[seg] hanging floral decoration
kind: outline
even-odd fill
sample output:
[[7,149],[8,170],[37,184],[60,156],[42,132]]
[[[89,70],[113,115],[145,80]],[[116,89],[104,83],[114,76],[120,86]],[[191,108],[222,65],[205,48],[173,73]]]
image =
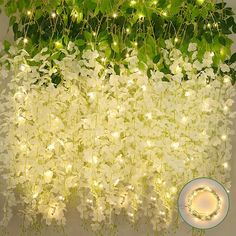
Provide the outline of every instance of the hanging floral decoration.
[[93,229],[98,230],[111,227],[115,216],[124,213],[131,222],[136,222],[144,216],[149,219],[155,231],[164,233],[177,216],[177,207],[176,202],[178,193],[186,182],[196,177],[207,176],[219,180],[229,191],[230,187],[229,165],[231,146],[230,141],[232,118],[231,108],[235,91],[227,74],[231,70],[227,64],[221,64],[216,72],[212,67],[214,53],[206,52],[201,62],[197,58],[197,45],[192,43],[188,47],[189,56],[184,55],[174,47],[172,40],[167,40],[165,48],[161,49],[162,57],[170,72],[165,74],[158,69],[158,63],[149,76],[138,68],[138,57],[134,50],[126,59],[125,66],[120,66],[118,75],[115,64],[106,62],[97,51],[86,50],[82,54],[72,41],[66,49],[59,49],[64,56],[61,60],[54,59],[52,64],[49,49],[45,47],[40,53],[32,57],[25,51],[12,46],[9,51],[1,60],[1,83],[7,82],[7,88],[1,91],[1,155],[0,170],[7,187],[4,191],[6,199],[2,224],[6,225],[10,220],[14,206],[22,207],[22,213],[29,224],[34,224],[41,216],[41,221],[49,225],[55,223],[63,226],[66,222],[65,213],[71,198],[76,199],[76,205],[82,219],[89,220]]
[[23,215],[24,225],[36,227],[40,224],[65,226],[66,220],[66,212],[70,204],[75,204],[82,219],[89,222],[94,231],[101,232],[109,229],[113,230],[116,216],[123,214],[134,224],[145,218],[152,224],[154,231],[164,235],[173,222],[178,222],[177,197],[184,184],[195,178],[204,176],[216,179],[229,191],[230,187],[230,160],[232,146],[230,142],[232,119],[235,114],[232,110],[233,98],[235,94],[234,84],[236,80],[236,53],[231,53],[232,41],[228,35],[236,32],[236,25],[233,10],[223,2],[218,3],[213,0],[134,0],[54,0],[33,1],[29,0],[0,0],[0,4],[9,18],[9,25],[14,34],[15,44],[5,41],[0,46],[0,169],[1,191],[6,200],[4,205],[1,226],[6,228],[15,210]]

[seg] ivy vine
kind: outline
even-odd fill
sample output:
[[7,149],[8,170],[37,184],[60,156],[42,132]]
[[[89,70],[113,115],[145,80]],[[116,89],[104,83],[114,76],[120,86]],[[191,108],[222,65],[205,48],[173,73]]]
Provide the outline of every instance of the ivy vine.
[[[68,45],[69,41],[73,41],[82,50],[90,48],[99,50],[110,61],[112,60],[121,63],[134,47],[137,49],[140,61],[148,65],[152,63],[158,63],[160,59],[160,48],[164,46],[165,39],[172,38],[176,48],[187,54],[187,47],[191,41],[198,44],[200,60],[205,51],[209,50],[215,52],[214,61],[214,65],[218,66],[220,62],[225,61],[229,64],[236,62],[236,54],[231,55],[230,49],[233,42],[229,37],[230,34],[236,33],[236,25],[232,8],[228,7],[224,1],[218,3],[213,0],[120,0],[44,0],[40,1],[26,0],[0,0],[0,4],[10,19],[10,26],[13,30],[15,39],[23,38],[21,45],[34,55],[47,46],[52,51],[57,50]],[[232,69],[230,73],[233,78],[233,82],[235,82],[236,72]],[[5,50],[9,48],[10,44],[5,41]]]

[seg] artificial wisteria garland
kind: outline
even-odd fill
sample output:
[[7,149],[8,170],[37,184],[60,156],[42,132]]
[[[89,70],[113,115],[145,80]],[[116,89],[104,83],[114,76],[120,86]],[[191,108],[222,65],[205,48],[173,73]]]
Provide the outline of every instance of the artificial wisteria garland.
[[[235,93],[230,77],[222,74],[230,71],[229,65],[221,64],[218,69],[212,68],[214,53],[206,52],[201,60],[198,60],[197,44],[191,43],[188,48],[189,56],[183,55],[180,50],[174,48],[172,40],[167,40],[165,48],[161,49],[162,57],[170,72],[160,72],[157,63],[149,75],[138,68],[138,59],[135,50],[127,56],[125,65],[121,65],[118,72],[115,64],[106,62],[98,51],[87,50],[81,53],[71,41],[66,49],[59,49],[63,56],[61,60],[54,59],[52,64],[52,55],[46,47],[34,57],[29,56],[28,51],[11,46],[8,55],[1,57],[1,83],[6,83],[7,87],[1,91],[0,124],[0,141],[1,147],[0,172],[6,183],[3,192],[6,198],[2,225],[6,226],[11,218],[13,207],[17,205],[28,223],[32,224],[40,219],[47,224],[56,223],[63,226],[66,220],[64,215],[71,198],[76,199],[77,208],[81,218],[90,221],[93,229],[97,231],[111,227],[115,216],[124,213],[131,222],[136,222],[144,216],[149,219],[155,231],[164,233],[177,216],[177,199],[178,193],[185,183],[197,177],[208,176],[220,181],[226,188],[230,189],[229,162],[231,149],[230,139],[233,114],[230,109]],[[51,83],[52,79],[61,79],[60,83]]]

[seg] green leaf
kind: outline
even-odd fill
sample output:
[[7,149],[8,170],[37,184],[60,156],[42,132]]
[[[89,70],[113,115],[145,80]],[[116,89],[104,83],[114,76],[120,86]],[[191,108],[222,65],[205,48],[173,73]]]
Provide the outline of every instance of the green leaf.
[[100,11],[103,13],[111,13],[112,9],[113,11],[114,9],[113,10],[114,0],[101,0],[100,3]]
[[107,47],[105,50],[105,56],[108,58],[110,58],[112,51],[110,47]]
[[77,23],[80,23],[83,19],[83,13],[81,12],[79,12],[77,18]]
[[195,18],[199,16],[200,14],[199,8],[195,7],[192,8],[191,16],[192,22],[195,22]]
[[132,14],[132,13],[136,12],[136,9],[130,7],[126,9],[126,13],[128,14]]
[[119,74],[120,76],[120,66],[116,64],[114,66],[114,70],[118,76]]
[[226,39],[222,36],[220,36],[218,40],[219,40],[219,41],[222,45],[226,46]]
[[70,40],[68,36],[66,35],[64,36],[63,37],[63,41],[66,46],[68,44]]
[[232,84],[234,85],[236,82],[236,71],[235,70],[231,73],[232,75],[231,74],[232,79]]
[[67,15],[63,15],[63,21],[66,26],[68,23],[68,16]]
[[92,40],[92,34],[90,32],[86,31],[84,32],[84,36],[86,40],[86,41],[91,42]]
[[236,33],[236,24],[234,24],[232,28],[233,32]]
[[226,23],[227,21],[227,25],[229,28],[235,24],[234,17],[230,16],[232,17],[227,18]]
[[62,80],[62,78],[60,74],[58,73],[54,73],[51,77],[51,79],[52,83],[56,85],[56,86],[59,85]]
[[8,16],[10,16],[14,14],[17,10],[17,2],[15,1],[8,1],[8,3],[6,5],[6,12]]
[[195,25],[191,24],[189,26],[188,24],[186,31],[185,38],[187,41],[193,38],[194,34],[194,26]]
[[11,43],[9,41],[5,40],[3,44],[4,44],[4,50],[7,51],[10,49]]
[[222,32],[224,34],[231,34],[231,31],[230,31],[228,26],[226,22],[224,21],[221,22]]
[[41,10],[37,10],[35,13],[34,20],[36,20],[36,21],[40,19],[40,18],[43,14]]
[[147,56],[146,49],[143,45],[140,49],[139,47],[138,54],[138,59],[141,61],[145,63],[147,62]]
[[202,8],[201,11],[201,16],[205,21],[207,18],[209,13],[207,8]]
[[231,64],[235,63],[236,61],[236,53],[235,53],[231,56],[230,60]]
[[111,45],[111,49],[112,48],[114,52],[119,53],[120,53],[119,43],[119,39],[118,35],[113,35],[113,41]]
[[159,0],[158,2],[160,7],[163,8],[165,7],[167,1],[165,0]]
[[59,51],[54,53],[50,56],[50,60],[55,60],[59,59],[59,58],[61,54],[61,52]]
[[148,35],[146,39],[146,45],[144,45],[147,53],[150,58],[153,59],[155,57],[156,51],[156,42],[154,38],[152,36]]
[[171,15],[175,15],[179,13],[181,5],[182,5],[183,1],[184,0],[175,0],[174,2],[173,0],[170,8],[170,13]]
[[81,39],[79,39],[75,41],[78,46],[84,46],[85,45],[85,41]]
[[213,40],[212,35],[209,33],[205,33],[205,38],[209,44],[211,44]]
[[234,15],[234,13],[231,7],[227,7],[226,9],[225,7],[224,13],[229,16]]
[[221,2],[216,4],[215,3],[216,9],[223,9],[226,5],[226,3],[225,2]]
[[29,60],[27,61],[28,65],[33,66],[40,66],[42,62],[39,61]]
[[151,74],[152,68],[148,68],[147,73],[148,78],[151,78]]
[[10,18],[9,25],[10,26],[14,25],[15,21],[16,23],[16,18],[17,17],[13,16]]
[[153,61],[155,64],[159,62],[161,57],[159,54],[155,56],[153,60]]

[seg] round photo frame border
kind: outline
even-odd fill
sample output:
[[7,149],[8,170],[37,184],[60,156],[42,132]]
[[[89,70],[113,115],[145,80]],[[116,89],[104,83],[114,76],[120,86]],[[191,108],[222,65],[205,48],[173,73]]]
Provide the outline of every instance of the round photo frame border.
[[[231,204],[230,200],[230,196],[226,189],[223,185],[223,184],[218,181],[215,179],[208,177],[198,177],[191,180],[185,184],[184,185],[181,189],[178,195],[177,202],[177,204],[178,212],[181,218],[186,224],[194,229],[203,231],[213,229],[217,227],[224,222],[228,215],[230,210]],[[180,201],[180,197],[182,192],[187,185],[194,181],[198,180],[201,179],[207,179],[215,182],[220,185],[225,192],[227,197],[228,203],[228,208],[226,213],[223,219],[216,225],[212,227],[206,228],[199,228],[192,225],[184,219],[184,218],[181,213],[179,201]]]

